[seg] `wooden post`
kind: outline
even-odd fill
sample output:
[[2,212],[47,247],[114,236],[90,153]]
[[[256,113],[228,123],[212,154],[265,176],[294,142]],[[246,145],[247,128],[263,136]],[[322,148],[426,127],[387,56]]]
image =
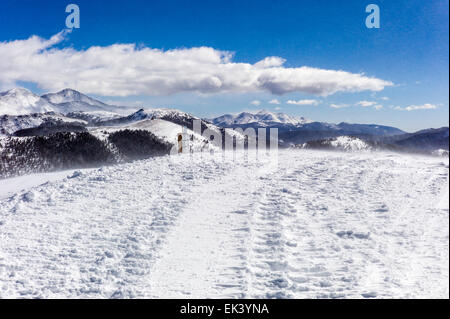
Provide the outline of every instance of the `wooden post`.
[[178,153],[182,153],[183,151],[183,135],[182,133],[178,133],[178,139],[177,137],[178,143]]

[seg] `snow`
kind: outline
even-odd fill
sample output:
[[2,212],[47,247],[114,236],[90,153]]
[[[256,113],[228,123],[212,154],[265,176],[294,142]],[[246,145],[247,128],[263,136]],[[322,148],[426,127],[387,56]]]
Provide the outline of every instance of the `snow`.
[[[182,133],[182,126],[164,120],[157,119],[153,120],[146,120],[135,123],[129,126],[130,128],[139,129],[144,129],[149,131],[167,141],[173,143],[177,143],[177,137],[179,133]],[[193,132],[190,129],[189,132]]]
[[[384,153],[343,153],[293,149],[279,151],[278,167],[269,159],[253,162],[223,160],[221,154],[202,154],[167,156],[69,174],[70,178],[57,178],[39,186],[29,185],[0,201],[0,298],[138,298],[150,297],[225,298],[449,298],[449,251],[448,158],[426,157]],[[2,179],[0,186],[2,191],[10,186]]]
[[[39,173],[33,174],[11,178],[1,180],[0,196],[0,200],[6,199],[21,191],[30,189],[34,187],[39,186],[51,182],[64,179],[68,176],[73,175],[73,170],[64,170],[62,171],[51,172],[45,173]],[[86,172],[93,169],[82,169]]]

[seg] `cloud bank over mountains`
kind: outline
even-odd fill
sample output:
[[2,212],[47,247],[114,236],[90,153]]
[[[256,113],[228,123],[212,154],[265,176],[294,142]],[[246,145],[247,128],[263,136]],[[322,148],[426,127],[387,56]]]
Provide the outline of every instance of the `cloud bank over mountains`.
[[183,48],[164,51],[147,47],[139,47],[134,44],[116,44],[102,47],[94,45],[83,51],[59,45],[68,35],[63,31],[48,39],[35,36],[22,40],[0,42],[0,87],[16,86],[18,82],[31,82],[46,90],[55,91],[65,87],[70,87],[87,93],[108,96],[154,95],[168,95],[184,92],[192,92],[204,94],[228,93],[267,92],[277,95],[294,92],[298,92],[326,96],[339,92],[382,91],[386,86],[393,86],[392,82],[356,73],[352,73],[340,70],[328,70],[304,66],[292,68],[284,66],[285,60],[279,57],[268,57],[254,64],[249,63],[233,62],[233,53],[208,47]]

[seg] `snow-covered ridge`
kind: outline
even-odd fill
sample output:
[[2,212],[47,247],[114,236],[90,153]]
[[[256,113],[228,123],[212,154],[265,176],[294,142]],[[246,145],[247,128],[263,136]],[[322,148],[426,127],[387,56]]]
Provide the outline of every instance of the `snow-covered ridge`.
[[78,111],[74,111],[76,112],[71,112],[67,114],[67,117],[84,120],[88,123],[92,123],[93,124],[105,121],[108,121],[116,119],[123,117],[123,115],[117,114],[119,113],[104,111],[92,111],[88,112]]
[[82,119],[72,118],[58,113],[52,112],[45,113],[37,113],[22,115],[10,116],[12,115],[0,115],[0,136],[7,136],[11,135],[20,130],[37,127],[43,124],[48,122],[64,124],[73,124],[86,125],[89,123]]

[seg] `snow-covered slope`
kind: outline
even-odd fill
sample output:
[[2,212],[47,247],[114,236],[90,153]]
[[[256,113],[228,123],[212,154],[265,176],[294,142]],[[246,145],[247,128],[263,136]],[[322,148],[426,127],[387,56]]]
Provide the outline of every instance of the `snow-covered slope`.
[[[170,298],[174,297],[201,298],[449,298],[449,278],[448,159],[377,153],[335,153],[300,150],[280,151],[278,168],[263,160],[256,163],[223,161],[221,155],[207,157],[203,155],[163,157],[106,167],[89,172],[76,172],[64,178],[22,191],[0,202],[0,298]],[[8,180],[3,180],[0,187],[8,189]]]
[[17,88],[4,92],[0,92],[0,115],[6,114],[13,115],[21,115],[33,113],[41,113],[55,111],[54,105],[53,105],[46,100],[26,89],[22,88]]

